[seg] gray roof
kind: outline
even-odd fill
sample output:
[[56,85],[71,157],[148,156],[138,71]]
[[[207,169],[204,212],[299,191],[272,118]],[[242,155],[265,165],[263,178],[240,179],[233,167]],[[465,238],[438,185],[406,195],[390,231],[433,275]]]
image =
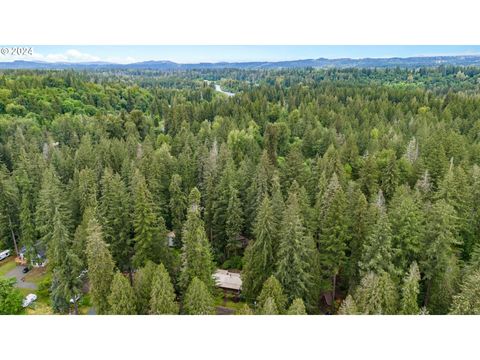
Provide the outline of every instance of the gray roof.
[[226,270],[221,269],[217,269],[213,276],[215,280],[217,286],[221,288],[235,290],[240,290],[242,286],[242,282],[241,277],[239,273],[233,273]]

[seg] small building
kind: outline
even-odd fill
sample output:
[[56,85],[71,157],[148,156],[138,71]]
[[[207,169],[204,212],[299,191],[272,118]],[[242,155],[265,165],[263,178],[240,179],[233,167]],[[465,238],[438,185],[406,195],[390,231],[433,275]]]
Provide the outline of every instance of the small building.
[[235,292],[233,293],[239,294],[242,286],[242,282],[240,273],[234,273],[227,270],[217,269],[213,276],[215,280],[216,286],[226,291]]
[[[31,265],[36,268],[38,267],[42,267],[46,266],[47,260],[46,256],[46,252],[44,250],[40,249],[35,251],[36,253],[36,258],[32,259],[30,262]],[[16,260],[17,263],[24,266],[28,264],[28,260],[26,256],[27,251],[25,246],[23,246]]]

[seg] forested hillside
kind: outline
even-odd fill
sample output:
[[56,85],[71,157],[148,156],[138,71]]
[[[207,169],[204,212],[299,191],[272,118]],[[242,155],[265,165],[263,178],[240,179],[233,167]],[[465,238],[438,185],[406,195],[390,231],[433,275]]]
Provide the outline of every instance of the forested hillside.
[[[52,311],[67,314],[76,295],[88,291],[97,314],[214,314],[214,298],[219,296],[212,275],[217,268],[241,271],[243,284],[237,314],[480,314],[480,68],[442,67],[412,70],[386,69],[197,70],[164,72],[132,70],[106,71],[0,71],[0,250],[25,248],[28,259],[46,251],[51,279],[48,290]],[[230,97],[215,90],[214,82],[237,95]]]

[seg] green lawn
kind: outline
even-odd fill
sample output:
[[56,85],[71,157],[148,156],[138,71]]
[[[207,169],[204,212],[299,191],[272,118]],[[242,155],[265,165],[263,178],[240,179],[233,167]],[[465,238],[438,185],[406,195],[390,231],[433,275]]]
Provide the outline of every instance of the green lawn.
[[245,303],[241,301],[235,302],[232,295],[227,295],[227,300],[225,304],[224,300],[224,296],[222,292],[221,294],[218,294],[215,298],[215,306],[220,306],[228,308],[234,310],[235,312],[241,309]]
[[13,256],[1,261],[0,264],[0,276],[3,276],[13,269],[14,269],[16,265]]
[[50,276],[50,274],[46,269],[42,268],[32,268],[26,275],[24,281],[34,283],[38,285],[45,279]]

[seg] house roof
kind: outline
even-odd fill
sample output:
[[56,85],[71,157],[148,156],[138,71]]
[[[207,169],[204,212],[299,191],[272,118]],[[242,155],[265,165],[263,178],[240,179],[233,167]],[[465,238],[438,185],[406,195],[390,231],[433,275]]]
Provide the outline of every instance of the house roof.
[[217,286],[221,288],[235,290],[240,290],[242,286],[242,282],[241,277],[239,273],[233,273],[226,270],[221,269],[217,269],[213,276],[215,280]]

